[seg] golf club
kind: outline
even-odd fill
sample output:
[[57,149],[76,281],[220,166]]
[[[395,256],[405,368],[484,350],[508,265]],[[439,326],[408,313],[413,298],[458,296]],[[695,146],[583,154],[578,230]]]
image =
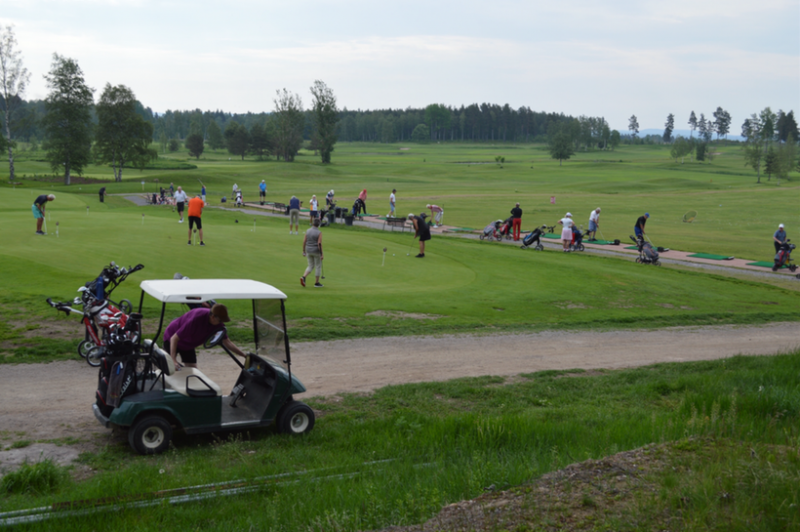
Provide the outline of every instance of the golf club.
[[47,221],[46,217],[43,217],[44,223],[44,233],[47,234]]
[[410,253],[412,249],[414,242],[413,238],[410,244],[408,252],[407,251],[407,256],[410,256]]
[[322,260],[320,260],[321,275],[321,279],[325,279],[324,272],[324,261]]
[[598,227],[598,231],[599,231],[601,236],[604,241],[606,241],[606,240],[603,233],[602,234],[602,230],[599,229],[599,225]]

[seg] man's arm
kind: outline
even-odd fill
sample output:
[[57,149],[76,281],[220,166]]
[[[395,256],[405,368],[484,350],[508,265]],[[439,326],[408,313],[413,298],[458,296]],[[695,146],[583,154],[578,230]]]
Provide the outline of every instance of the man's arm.
[[177,348],[179,340],[179,336],[177,334],[173,334],[170,340],[169,351],[170,356],[173,360],[176,369],[181,367],[177,360]]
[[226,337],[223,341],[223,345],[225,345],[229,350],[238,355],[242,357],[246,357],[246,354],[237,347],[231,340]]

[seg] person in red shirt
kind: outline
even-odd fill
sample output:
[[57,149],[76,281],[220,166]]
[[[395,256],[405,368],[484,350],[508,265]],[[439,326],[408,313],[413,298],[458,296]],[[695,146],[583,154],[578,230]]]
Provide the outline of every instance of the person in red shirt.
[[204,206],[204,200],[199,196],[194,196],[188,203],[188,217],[189,221],[188,244],[192,246],[192,238],[191,238],[193,226],[196,224],[199,235],[200,242],[200,246],[205,246],[203,239],[203,233],[201,220],[202,210]]

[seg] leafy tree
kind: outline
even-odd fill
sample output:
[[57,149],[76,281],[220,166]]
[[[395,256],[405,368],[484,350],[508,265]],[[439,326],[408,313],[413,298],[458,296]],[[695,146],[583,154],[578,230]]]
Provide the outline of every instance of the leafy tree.
[[199,133],[192,133],[186,137],[185,142],[185,147],[188,149],[189,155],[194,156],[199,160],[199,158],[204,151],[204,141],[203,136]]
[[731,117],[729,113],[720,107],[718,107],[716,111],[712,114],[715,118],[714,124],[717,134],[718,140],[720,136],[726,137],[730,130],[731,121]]
[[212,149],[216,150],[221,148],[225,146],[225,142],[222,133],[222,131],[219,126],[215,120],[211,120],[208,126],[206,131],[209,145]]
[[672,133],[674,129],[674,116],[671,112],[667,117],[667,121],[665,124],[665,129],[662,137],[665,143],[671,142],[672,137]]
[[168,138],[165,131],[162,129],[159,135],[159,144],[161,148],[163,153],[166,153],[168,144]]
[[760,183],[760,172],[764,156],[764,152],[762,146],[762,124],[761,119],[757,114],[752,114],[750,118],[745,120],[742,127],[742,136],[746,138],[744,148],[745,166],[750,166],[757,171],[757,183]]
[[172,138],[174,139],[170,139],[168,144],[168,148],[170,152],[177,152],[180,146],[180,142],[177,140],[179,139]]
[[0,151],[4,151],[7,148],[8,142],[2,132],[1,130],[0,133]]
[[430,131],[427,125],[423,123],[416,126],[412,132],[411,137],[411,141],[419,143],[425,143],[430,141]]
[[767,175],[769,180],[771,180],[771,176],[779,171],[779,162],[777,154],[771,145],[764,156],[764,171]]
[[692,144],[688,140],[681,136],[679,136],[675,141],[672,146],[671,153],[672,158],[674,158],[676,162],[680,157],[681,161],[681,164],[683,164],[685,156],[692,152]]
[[690,127],[690,138],[692,137],[693,133],[697,128],[698,126],[698,122],[694,111],[691,111],[690,117],[689,118],[688,123]]
[[4,27],[0,24],[0,94],[2,98],[5,128],[5,135],[7,142],[3,143],[2,149],[8,151],[9,169],[9,178],[12,183],[15,179],[15,173],[13,153],[13,147],[12,126],[16,118],[16,112],[22,104],[21,98],[25,91],[30,78],[28,70],[23,66],[20,52],[15,49],[17,42],[11,25]]
[[299,96],[291,93],[285,89],[277,91],[277,96],[274,101],[275,105],[275,137],[276,153],[287,162],[293,161],[302,144],[305,117],[303,111],[302,102]]
[[782,142],[787,142],[790,135],[794,139],[800,138],[800,131],[798,131],[798,125],[794,117],[793,111],[785,113],[780,109],[777,116],[777,122],[776,126],[778,139]]
[[49,74],[45,76],[50,92],[45,101],[46,114],[42,122],[47,136],[45,146],[46,158],[54,172],[64,170],[64,184],[69,185],[72,170],[81,175],[83,168],[91,162],[91,149],[92,133],[91,112],[93,104],[93,90],[85,84],[83,73],[77,62],[72,59],[53,54],[53,62]]
[[613,130],[610,134],[609,143],[613,152],[620,144],[621,142],[621,136],[618,130]]
[[696,160],[699,161],[711,160],[712,158],[711,154],[708,149],[708,142],[697,142],[695,148]]
[[573,139],[569,130],[569,126],[562,123],[552,123],[548,130],[548,145],[551,158],[559,160],[559,166],[562,165],[563,160],[567,160],[575,153]]
[[632,132],[632,139],[636,139],[637,136],[639,131],[639,124],[636,116],[632,115],[629,120],[629,125],[628,129]]
[[98,102],[96,109],[98,122],[96,132],[95,156],[98,163],[110,163],[114,171],[115,181],[121,182],[123,168],[126,164],[141,169],[151,160],[158,156],[149,147],[153,134],[153,126],[136,113],[136,99],[133,92],[125,85],[113,86],[107,84]]
[[338,119],[338,110],[336,104],[336,99],[331,89],[322,81],[316,80],[314,84],[310,89],[313,97],[312,105],[314,132],[312,136],[316,146],[320,153],[322,163],[326,164],[331,162],[331,154],[337,141],[336,127]]
[[224,135],[228,152],[234,155],[239,155],[243,161],[244,157],[250,149],[250,137],[249,133],[245,127],[237,122],[231,120],[226,127]]
[[264,125],[257,123],[251,127],[249,135],[250,137],[250,152],[257,156],[259,160],[262,160],[265,155],[269,156],[271,146],[270,143],[270,139],[264,126]]
[[609,127],[607,122],[604,121],[602,128],[601,137],[603,141],[603,149],[606,150],[608,146],[611,135],[611,131]]
[[797,155],[797,146],[793,136],[790,133],[785,142],[779,145],[777,152],[777,163],[776,174],[778,178],[778,185],[780,182],[780,177],[789,180],[789,174],[794,168]]

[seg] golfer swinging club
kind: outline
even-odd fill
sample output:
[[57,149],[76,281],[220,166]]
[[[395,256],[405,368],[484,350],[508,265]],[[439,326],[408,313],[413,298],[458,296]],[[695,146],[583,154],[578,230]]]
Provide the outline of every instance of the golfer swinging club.
[[36,235],[44,235],[46,234],[42,231],[42,226],[44,221],[45,211],[47,202],[55,200],[55,194],[50,194],[48,195],[39,195],[34,202],[32,206],[32,211],[33,215],[36,220]]

